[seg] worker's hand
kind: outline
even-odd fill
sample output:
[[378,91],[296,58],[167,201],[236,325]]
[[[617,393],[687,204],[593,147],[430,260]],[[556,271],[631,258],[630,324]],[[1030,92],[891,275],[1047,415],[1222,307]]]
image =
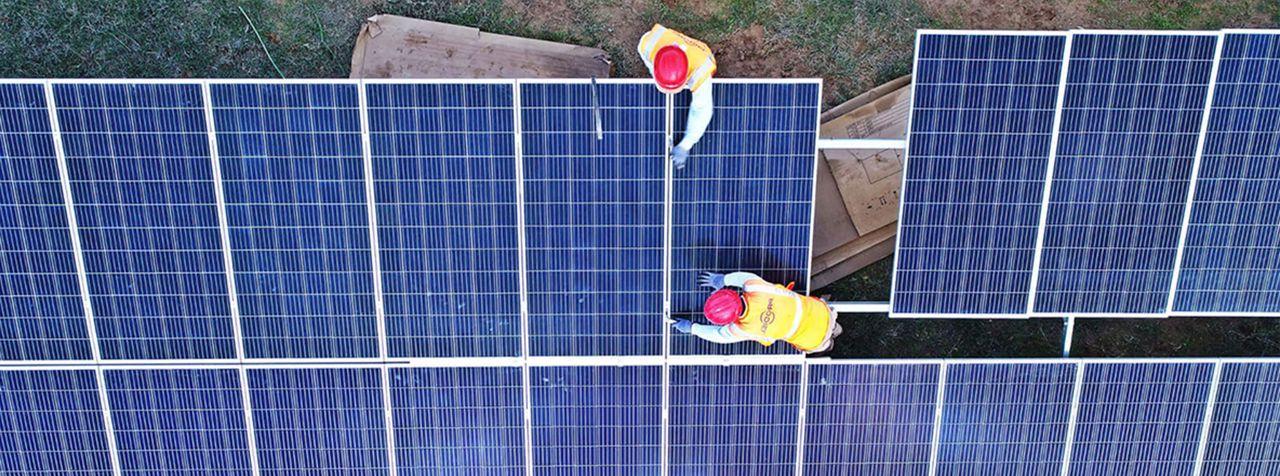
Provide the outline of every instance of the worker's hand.
[[675,146],[671,151],[672,160],[674,167],[678,170],[684,168],[688,160],[689,150],[680,146]]
[[723,288],[725,285],[725,275],[711,272],[703,272],[699,280],[701,286],[711,288],[717,290]]
[[689,319],[675,319],[672,325],[674,329],[682,333],[687,334],[691,333],[692,325],[692,321]]

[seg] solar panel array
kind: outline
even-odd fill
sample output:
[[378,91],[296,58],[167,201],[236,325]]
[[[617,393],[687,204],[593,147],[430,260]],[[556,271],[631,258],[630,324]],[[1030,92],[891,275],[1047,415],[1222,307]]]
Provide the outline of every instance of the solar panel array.
[[1280,86],[1271,67],[1280,56],[1276,32],[1239,30],[1216,32],[1141,32],[1080,30],[1065,33],[930,31],[918,35],[914,91],[891,314],[900,317],[1154,316],[1179,315],[1278,315],[1274,294],[1280,291],[1280,253],[1273,238],[1280,227],[1280,177],[1273,169],[1275,112]]

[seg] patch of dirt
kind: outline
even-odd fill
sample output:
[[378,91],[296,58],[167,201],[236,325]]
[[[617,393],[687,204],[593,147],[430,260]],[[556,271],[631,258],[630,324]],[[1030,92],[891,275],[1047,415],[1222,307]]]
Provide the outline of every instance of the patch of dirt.
[[1092,25],[1090,7],[1095,1],[1090,0],[1062,0],[1051,2],[1037,2],[1018,0],[989,1],[981,0],[921,0],[921,4],[931,17],[944,19],[948,27],[963,28],[1030,30],[1061,30]]
[[805,77],[814,75],[814,70],[805,60],[806,54],[785,39],[769,34],[762,25],[754,24],[749,27],[729,34],[722,40],[710,45],[717,60],[717,77]]

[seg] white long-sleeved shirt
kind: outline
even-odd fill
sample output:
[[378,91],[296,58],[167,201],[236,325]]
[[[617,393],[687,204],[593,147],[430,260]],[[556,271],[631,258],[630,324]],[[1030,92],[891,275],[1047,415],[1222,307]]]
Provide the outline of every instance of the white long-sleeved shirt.
[[[725,344],[754,340],[745,335],[733,332],[730,325],[707,325],[694,323],[691,327],[691,333],[701,339],[716,343]],[[745,272],[736,272],[725,275],[724,286],[743,288],[748,280],[763,279],[753,273]]]
[[685,132],[678,146],[690,151],[694,145],[701,139],[709,125],[714,113],[714,106],[712,96],[712,83],[708,80],[697,90],[692,92],[692,98],[688,115]]

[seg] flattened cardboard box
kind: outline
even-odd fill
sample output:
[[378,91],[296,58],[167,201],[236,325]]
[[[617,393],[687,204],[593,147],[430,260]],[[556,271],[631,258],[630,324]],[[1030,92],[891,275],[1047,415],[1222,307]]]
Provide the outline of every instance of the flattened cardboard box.
[[[841,196],[859,235],[865,235],[896,222],[898,214],[900,184],[902,176],[902,150],[892,149],[879,151],[857,150],[827,150],[822,151],[835,177]],[[820,136],[830,138],[900,138],[905,136],[910,105],[910,87],[904,87],[888,93],[872,102],[822,125]]]

